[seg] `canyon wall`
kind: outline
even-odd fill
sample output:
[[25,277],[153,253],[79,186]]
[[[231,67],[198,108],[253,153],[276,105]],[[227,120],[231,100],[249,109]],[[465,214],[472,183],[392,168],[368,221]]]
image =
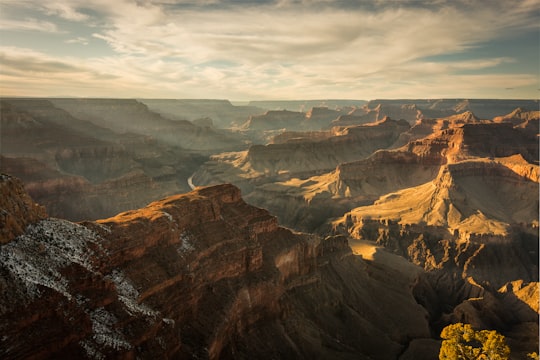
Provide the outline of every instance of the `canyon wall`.
[[[154,358],[158,357],[223,359],[232,358],[355,358],[385,359],[398,357],[407,347],[411,339],[426,339],[430,337],[425,310],[415,302],[409,283],[417,279],[416,271],[407,275],[375,267],[352,254],[345,238],[340,236],[323,239],[318,236],[293,232],[278,225],[276,219],[265,210],[253,207],[243,202],[238,188],[222,184],[167,198],[150,204],[145,208],[119,214],[112,218],[78,224],[54,218],[24,217],[29,224],[20,235],[11,230],[0,250],[0,285],[4,295],[0,301],[0,354],[4,359],[27,358]],[[2,182],[15,184],[19,189],[8,194],[11,203],[19,201],[23,189],[11,178],[3,175]],[[12,228],[14,224],[7,222],[1,226]],[[392,296],[385,295],[391,285]]]

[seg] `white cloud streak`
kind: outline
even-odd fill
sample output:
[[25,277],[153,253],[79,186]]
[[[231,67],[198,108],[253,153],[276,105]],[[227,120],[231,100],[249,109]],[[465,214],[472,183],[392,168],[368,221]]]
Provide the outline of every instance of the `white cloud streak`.
[[9,30],[13,31],[35,31],[53,33],[60,32],[55,24],[47,21],[43,21],[31,18],[26,19],[22,20],[8,19],[0,18],[0,30],[5,31]]

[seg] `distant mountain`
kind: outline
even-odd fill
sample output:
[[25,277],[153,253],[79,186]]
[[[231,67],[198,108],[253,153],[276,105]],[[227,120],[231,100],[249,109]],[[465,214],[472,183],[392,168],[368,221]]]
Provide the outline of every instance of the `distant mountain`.
[[416,105],[421,111],[425,111],[425,117],[431,118],[436,117],[442,117],[452,115],[447,112],[460,113],[467,110],[472,112],[481,119],[491,119],[502,114],[506,114],[519,107],[529,110],[535,110],[539,108],[540,104],[538,100],[499,99],[398,99],[394,100],[379,99],[375,100],[370,100],[368,104],[368,108],[374,108],[379,105],[392,105],[396,106],[409,105]]
[[351,107],[360,107],[366,104],[367,100],[351,100],[329,99],[322,99],[318,100],[275,100],[253,101],[249,101],[249,106],[253,106],[270,110],[282,110],[299,111],[304,112],[313,107],[327,107],[330,109],[337,109]]
[[203,118],[210,118],[216,128],[230,128],[244,123],[249,116],[263,113],[265,109],[254,106],[236,106],[231,104],[229,100],[179,99],[140,99],[139,101],[148,106],[149,110],[160,114],[164,117],[174,120],[186,120],[193,121]]
[[63,109],[78,118],[112,130],[119,133],[132,133],[151,136],[169,145],[178,146],[183,148],[202,151],[206,150],[211,151],[237,150],[244,147],[244,140],[236,134],[207,127],[200,127],[187,120],[170,120],[148,109],[146,105],[135,100],[125,99],[52,99],[51,102],[56,106]]
[[160,143],[148,136],[131,134],[120,134],[86,120],[82,120],[55,106],[49,100],[27,99],[2,99],[0,103],[0,118],[2,130],[0,134],[1,148],[0,170],[18,177],[23,180],[27,189],[33,198],[46,207],[51,215],[72,220],[93,219],[111,215],[121,211],[141,206],[154,199],[190,189],[185,181],[204,158],[179,148]]

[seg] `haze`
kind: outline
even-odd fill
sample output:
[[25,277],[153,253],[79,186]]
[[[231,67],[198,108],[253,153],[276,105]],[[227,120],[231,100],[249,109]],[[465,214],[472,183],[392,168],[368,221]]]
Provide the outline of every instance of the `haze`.
[[536,1],[493,1],[489,2],[451,1],[257,1],[117,1],[87,0],[59,1],[4,0],[0,5],[0,95],[5,96],[60,96],[134,98],[225,98],[234,100],[320,98],[372,99],[377,98],[539,98],[539,33],[540,3]]

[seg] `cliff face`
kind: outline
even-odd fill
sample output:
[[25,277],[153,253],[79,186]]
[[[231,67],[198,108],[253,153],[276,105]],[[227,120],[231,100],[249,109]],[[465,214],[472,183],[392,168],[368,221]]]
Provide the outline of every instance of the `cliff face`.
[[259,115],[252,115],[243,126],[245,129],[262,131],[263,130],[274,130],[286,128],[292,130],[298,130],[302,128],[302,124],[305,119],[305,113],[285,110],[271,110]]
[[[538,182],[534,180],[539,172],[537,165],[528,164],[520,155],[495,161],[473,160],[444,165],[434,180],[421,185],[382,196],[372,205],[355,208],[334,224],[336,231],[348,233],[352,238],[371,240],[402,256],[425,269],[427,273],[415,289],[418,301],[429,310],[432,328],[439,329],[446,324],[456,322],[468,322],[480,328],[495,328],[504,330],[510,336],[532,339],[527,345],[516,344],[517,349],[521,346],[534,346],[535,340],[531,336],[538,328],[537,311],[528,305],[508,300],[526,292],[507,285],[518,280],[534,288],[538,282]],[[533,167],[535,176],[528,176],[527,167]],[[516,306],[517,316],[512,315],[512,306]],[[528,295],[525,303],[535,300]],[[519,314],[529,314],[526,321]],[[506,292],[506,288],[513,289],[510,294]]]
[[65,110],[74,116],[119,133],[132,133],[150,135],[167,144],[195,150],[210,150],[214,151],[238,149],[243,147],[242,139],[231,133],[208,127],[199,127],[186,120],[172,120],[165,118],[159,114],[149,110],[146,105],[136,100],[120,99],[54,99],[50,101],[56,106]]
[[[342,128],[335,128],[330,131],[310,132],[287,132],[276,138],[276,143],[265,145],[252,145],[247,152],[228,153],[212,156],[211,160],[200,167],[193,177],[193,182],[198,185],[206,185],[230,182],[240,187],[245,195],[250,196],[251,191],[258,191],[262,185],[290,180],[297,178],[304,179],[334,170],[341,163],[357,160],[368,157],[375,150],[387,147],[393,143],[403,131],[410,127],[406,121],[395,121],[387,118],[380,122],[363,126],[354,126]],[[255,194],[250,200],[261,199],[255,205],[275,210],[263,196]],[[281,210],[275,213],[282,215]]]
[[391,105],[395,106],[414,105],[420,109],[424,113],[424,117],[431,118],[438,118],[448,116],[466,111],[471,111],[477,116],[482,119],[491,119],[502,114],[507,114],[519,107],[526,109],[538,109],[538,100],[500,99],[405,99],[398,99],[394,100],[380,99],[375,99],[368,103],[368,108],[374,108],[379,105]]
[[485,157],[489,158],[506,157],[519,154],[528,161],[532,163],[537,160],[538,148],[538,143],[534,134],[521,131],[509,123],[466,123],[462,125],[447,128],[418,140],[411,141],[402,148],[423,156],[444,156],[448,162],[456,162],[472,158]]
[[125,210],[140,207],[157,198],[188,190],[187,179],[202,160],[203,156],[164,144],[146,135],[119,134],[86,120],[80,119],[55,106],[49,100],[25,99],[1,99],[0,106],[2,156],[0,160],[0,170],[18,177],[24,182],[27,190],[34,199],[47,208],[50,215],[71,220],[94,219],[112,215]]
[[255,131],[263,131],[287,129],[289,131],[317,131],[328,127],[331,121],[344,114],[347,109],[339,109],[335,110],[320,106],[312,108],[306,112],[283,110],[269,110],[263,114],[250,116],[247,121],[243,126],[244,130]]
[[404,120],[413,125],[417,119],[421,117],[421,113],[414,104],[410,105],[384,105],[378,104],[373,108],[365,107],[361,109],[357,109],[349,114],[343,115],[331,122],[331,126],[347,126],[365,124],[380,121],[387,117],[398,120]]
[[0,207],[1,211],[0,216],[0,244],[4,244],[8,242],[13,238],[24,233],[25,229],[28,224],[34,223],[46,217],[46,212],[44,208],[34,203],[25,191],[21,182],[17,179],[4,174],[0,174]]
[[209,118],[214,126],[218,128],[228,128],[242,124],[250,115],[263,113],[264,109],[253,106],[236,106],[227,100],[199,99],[142,99],[139,101],[148,106],[149,110],[160,114],[167,118],[174,120],[188,120],[195,123],[195,120],[203,118]]
[[334,136],[311,139],[307,135],[301,142],[294,139],[285,142],[263,146],[259,145],[250,147],[248,151],[247,158],[253,169],[263,172],[277,173],[283,171],[287,171],[291,173],[334,169],[338,164],[359,159],[368,156],[375,150],[387,147],[392,144],[402,131],[408,128],[408,124],[387,119],[372,126],[354,126],[334,131]]
[[[239,189],[230,185],[221,185],[167,198],[153,203],[143,209],[122,213],[112,218],[78,224],[51,218],[34,222],[18,237],[9,236],[0,249],[0,285],[3,295],[0,301],[0,354],[4,359],[27,358],[165,358],[301,358],[396,358],[412,338],[429,338],[425,311],[415,302],[409,286],[416,272],[406,275],[373,266],[352,254],[344,237],[331,237],[324,240],[312,235],[294,233],[278,226],[276,219],[263,210],[248,205],[241,199]],[[9,191],[10,202],[17,201],[19,193]],[[386,295],[390,285],[393,296]]]

